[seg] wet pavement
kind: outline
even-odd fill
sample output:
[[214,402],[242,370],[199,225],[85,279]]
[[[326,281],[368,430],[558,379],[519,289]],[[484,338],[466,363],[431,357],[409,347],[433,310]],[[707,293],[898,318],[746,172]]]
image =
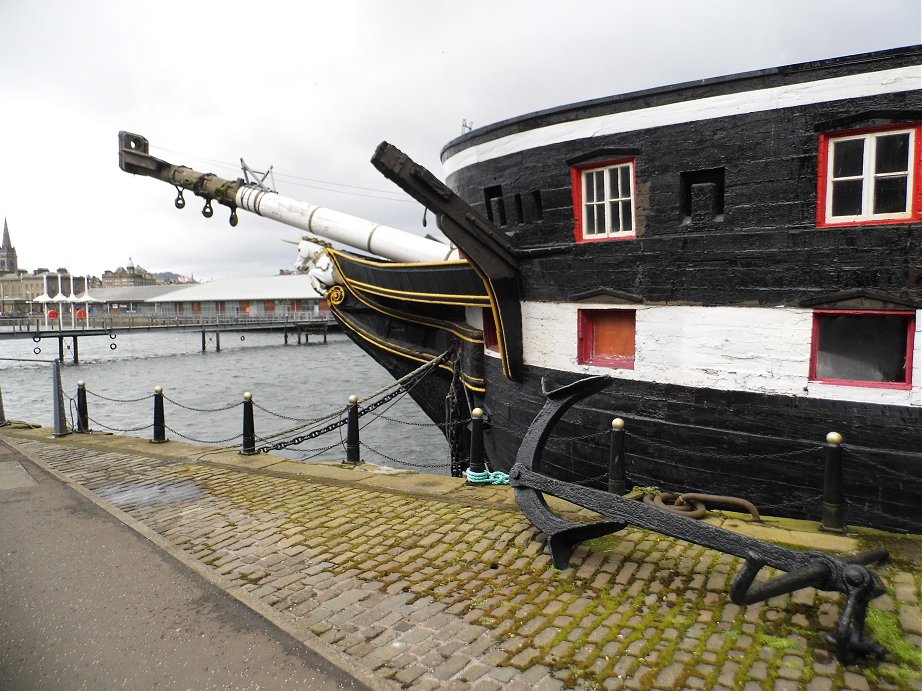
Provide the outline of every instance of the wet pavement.
[[[543,538],[518,511],[508,487],[472,488],[457,479],[380,471],[369,465],[350,470],[336,464],[310,465],[264,455],[249,457],[171,442],[159,445],[106,435],[75,435],[54,441],[47,430],[5,429],[2,434],[15,448],[105,507],[120,520],[308,646],[326,651],[381,687],[483,689],[629,688],[634,689],[846,689],[919,688],[921,683],[920,538],[854,533],[844,537],[821,534],[808,524],[770,519],[756,526],[733,514],[717,514],[717,520],[732,529],[810,549],[852,552],[886,541],[898,559],[879,569],[889,592],[872,603],[871,630],[891,651],[890,660],[846,666],[839,663],[822,636],[835,628],[843,596],[807,589],[744,608],[729,602],[728,588],[742,561],[689,543],[630,528],[577,549],[571,569],[554,569]],[[152,548],[150,556],[120,562],[124,571],[144,570],[159,558]],[[65,609],[74,598],[63,597],[53,609]],[[90,541],[83,551],[104,551]]]
[[205,579],[197,575],[80,494],[0,443],[0,648],[0,688],[21,691],[32,689],[140,689],[161,688],[228,689],[357,689],[365,687]]

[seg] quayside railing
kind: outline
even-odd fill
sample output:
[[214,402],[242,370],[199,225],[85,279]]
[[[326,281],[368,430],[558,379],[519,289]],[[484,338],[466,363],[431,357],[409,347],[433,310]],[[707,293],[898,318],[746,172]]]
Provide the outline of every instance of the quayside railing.
[[[54,436],[100,432],[134,435],[149,434],[153,443],[165,443],[171,438],[224,450],[235,449],[245,455],[286,451],[298,455],[299,460],[311,461],[340,447],[345,464],[359,464],[366,455],[395,466],[429,470],[453,469],[450,460],[423,463],[397,458],[383,449],[370,446],[360,432],[372,424],[429,427],[459,426],[470,430],[469,457],[463,460],[468,482],[473,485],[509,484],[509,475],[489,468],[484,460],[484,413],[477,407],[467,420],[449,420],[442,424],[414,422],[388,415],[388,410],[437,366],[446,353],[389,385],[369,394],[344,396],[346,403],[310,418],[275,411],[259,402],[257,394],[247,391],[238,400],[206,406],[188,404],[158,385],[132,398],[91,389],[83,380],[79,382],[74,396],[66,395],[60,383],[60,361],[51,360]],[[824,530],[842,532],[845,528],[845,507],[843,473],[843,436],[837,432],[830,432],[822,445],[818,443],[782,454],[786,456],[822,453],[825,467],[823,484],[813,498]],[[556,444],[593,439],[598,442],[607,437],[609,465],[599,476],[573,480],[572,484],[588,487],[603,486],[609,493],[624,495],[637,483],[627,481],[628,449],[632,439],[637,443],[650,443],[649,439],[629,431],[624,419],[615,418],[610,428],[572,437],[555,437]],[[662,492],[656,486],[634,488],[637,497],[668,511],[701,517],[706,511],[705,503],[742,509],[758,519],[758,510],[747,500],[688,492],[679,494]],[[101,418],[92,401],[118,404],[120,419],[144,420],[143,424],[126,425]],[[227,421],[232,414],[240,421],[234,434],[213,439],[201,434],[202,429],[233,429]],[[304,445],[332,434],[331,442],[308,448]],[[0,392],[0,424],[6,423]],[[175,423],[172,410],[181,410],[180,424]],[[139,413],[125,412],[129,406],[138,406]],[[48,364],[48,360],[24,360]],[[223,416],[219,422],[207,416]]]
[[[257,397],[247,390],[239,400],[207,406],[192,405],[170,395],[158,384],[150,393],[129,397],[94,390],[83,381],[79,381],[74,397],[67,395],[60,383],[60,363],[56,360],[51,362],[53,390],[53,435],[58,438],[71,434],[112,433],[136,436],[149,434],[152,443],[166,443],[170,438],[216,447],[217,451],[235,449],[245,455],[283,451],[296,452],[299,460],[310,461],[341,447],[344,464],[357,465],[370,455],[397,466],[426,470],[439,470],[451,467],[448,459],[427,463],[398,458],[362,439],[360,432],[372,424],[382,425],[391,422],[422,427],[440,427],[437,423],[412,422],[387,416],[387,412],[446,357],[446,353],[387,386],[362,396],[348,395],[345,404],[309,418],[277,412],[258,402]],[[120,419],[147,420],[142,424],[126,425],[105,419],[93,410],[93,401],[118,404]],[[228,415],[236,415],[242,422],[235,434],[211,439],[199,431],[205,429],[226,429]],[[331,443],[308,449],[305,444],[325,436]],[[171,411],[182,410],[185,419],[179,424],[173,423]],[[443,424],[466,425],[470,420],[453,420]],[[225,416],[222,421],[208,420],[208,416]],[[275,430],[261,431],[275,422]],[[128,409],[138,406],[137,415]],[[261,433],[257,434],[257,416]],[[150,413],[139,412],[145,407]]]

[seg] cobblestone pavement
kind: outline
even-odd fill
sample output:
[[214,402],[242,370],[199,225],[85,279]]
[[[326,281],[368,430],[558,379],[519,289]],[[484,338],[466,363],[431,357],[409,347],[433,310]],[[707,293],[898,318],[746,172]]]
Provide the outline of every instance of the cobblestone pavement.
[[110,502],[286,618],[299,623],[379,677],[409,689],[557,689],[567,687],[617,689],[841,689],[922,688],[919,663],[922,630],[919,565],[904,561],[878,569],[888,586],[888,594],[874,601],[870,618],[876,634],[898,653],[888,662],[843,667],[831,654],[821,635],[834,629],[842,596],[808,589],[744,608],[729,602],[728,585],[742,562],[736,558],[642,530],[629,529],[577,549],[571,569],[554,570],[543,539],[514,506],[467,502],[345,483],[123,451],[6,436],[18,449]]

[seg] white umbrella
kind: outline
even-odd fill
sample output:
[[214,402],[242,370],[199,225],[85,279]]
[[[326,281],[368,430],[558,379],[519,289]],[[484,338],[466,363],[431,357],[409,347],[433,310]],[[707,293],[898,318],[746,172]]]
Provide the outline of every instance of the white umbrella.
[[44,320],[46,330],[48,327],[47,303],[54,301],[48,294],[48,275],[46,272],[43,276],[43,293],[40,295],[33,298],[32,303],[37,302],[43,305]]
[[77,299],[80,303],[84,303],[86,307],[86,318],[88,324],[89,322],[89,303],[103,303],[104,301],[91,296],[89,292],[90,282],[90,277],[88,276],[84,278],[85,290]]
[[[50,300],[63,306],[67,301],[67,297],[59,290],[57,294]],[[58,320],[59,330],[62,326],[62,314],[63,310],[62,309],[58,311],[57,318]]]

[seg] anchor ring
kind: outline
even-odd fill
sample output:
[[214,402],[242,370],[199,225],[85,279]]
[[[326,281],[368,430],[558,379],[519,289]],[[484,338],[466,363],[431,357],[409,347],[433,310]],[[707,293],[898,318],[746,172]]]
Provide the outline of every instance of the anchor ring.
[[644,495],[643,500],[645,504],[656,506],[659,509],[683,515],[690,518],[697,519],[703,518],[707,514],[707,509],[704,503],[697,500],[693,500],[683,504],[674,504],[679,495],[672,493],[659,493],[654,496],[648,494]]
[[36,347],[32,350],[35,355],[39,355],[41,353],[41,349],[40,347]]
[[113,351],[117,349],[117,344],[115,343],[110,343],[110,350],[114,350]]
[[245,336],[243,335],[240,336],[240,341],[245,341]]
[[113,332],[110,332],[109,334],[109,338],[114,340],[115,339],[117,338],[117,334]]
[[38,343],[41,341],[41,336],[33,336],[32,338],[33,342]]

